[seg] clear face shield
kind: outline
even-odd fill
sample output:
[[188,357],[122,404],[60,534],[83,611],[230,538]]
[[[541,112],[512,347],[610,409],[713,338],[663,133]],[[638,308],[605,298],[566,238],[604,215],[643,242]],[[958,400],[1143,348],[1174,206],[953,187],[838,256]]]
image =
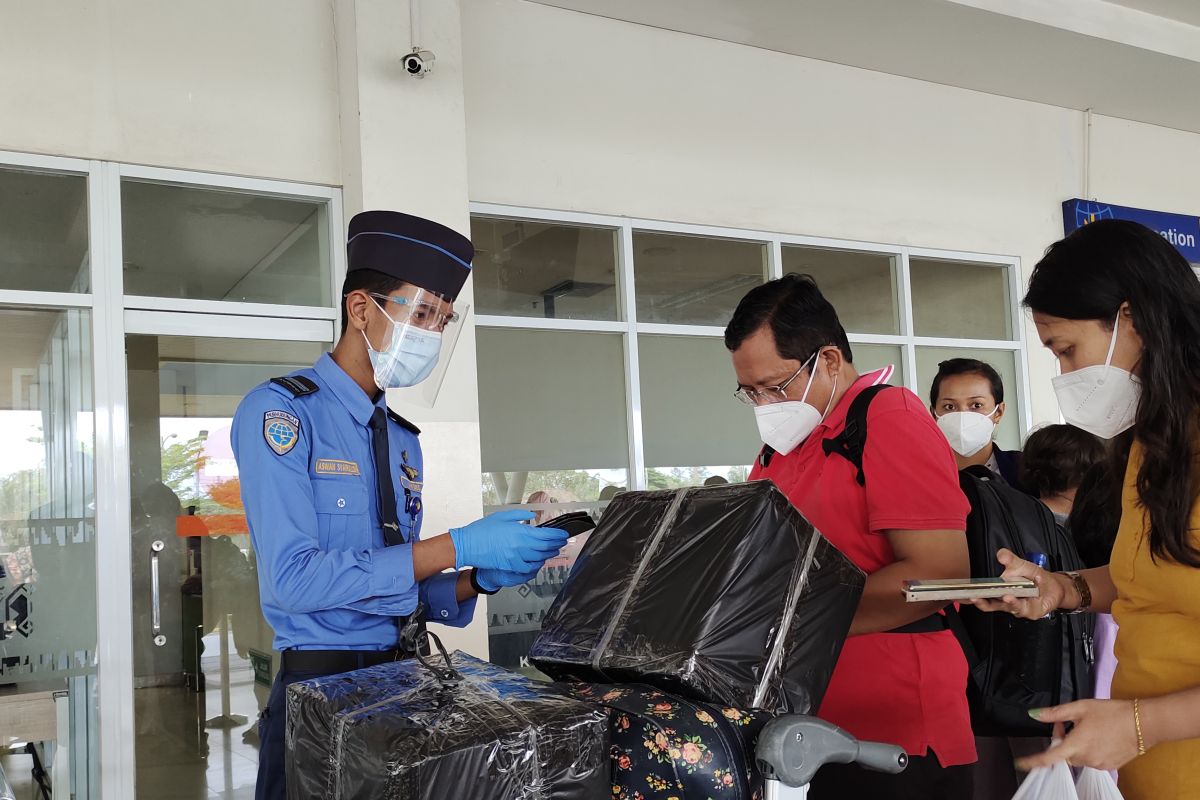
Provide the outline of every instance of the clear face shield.
[[396,390],[399,402],[432,409],[438,397],[463,325],[463,318],[469,314],[469,306],[453,304],[438,294],[413,286],[406,286],[390,295],[367,293],[370,298],[392,323],[380,343],[367,342],[377,385],[382,389]]

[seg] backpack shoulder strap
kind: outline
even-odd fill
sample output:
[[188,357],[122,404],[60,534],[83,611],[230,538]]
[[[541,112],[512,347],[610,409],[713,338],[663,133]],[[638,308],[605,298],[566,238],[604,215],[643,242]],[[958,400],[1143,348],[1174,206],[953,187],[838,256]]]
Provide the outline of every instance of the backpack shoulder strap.
[[867,416],[870,405],[875,396],[884,390],[892,387],[886,384],[881,384],[864,388],[853,400],[847,413],[845,426],[842,432],[836,436],[823,440],[822,446],[826,456],[837,454],[849,460],[857,469],[856,481],[861,486],[865,486],[865,474],[863,468],[863,459],[867,430]]
[[776,452],[771,446],[764,444],[757,459],[759,464],[763,469],[767,468]]

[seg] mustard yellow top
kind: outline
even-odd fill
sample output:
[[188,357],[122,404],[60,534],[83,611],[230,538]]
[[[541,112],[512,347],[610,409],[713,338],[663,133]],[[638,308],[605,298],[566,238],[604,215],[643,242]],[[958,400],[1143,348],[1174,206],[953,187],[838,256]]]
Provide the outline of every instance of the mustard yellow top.
[[[1200,570],[1162,559],[1151,559],[1148,534],[1149,522],[1145,509],[1139,505],[1135,479],[1144,453],[1137,442],[1131,449],[1122,497],[1122,517],[1109,568],[1118,596],[1111,609],[1119,628],[1114,650],[1118,661],[1112,687],[1112,697],[1120,699],[1144,698],[1163,695],[1200,685]],[[1119,787],[1126,800],[1197,800],[1200,796],[1200,738],[1158,745],[1120,770]],[[1200,503],[1194,498],[1191,515],[1192,534],[1200,543]]]

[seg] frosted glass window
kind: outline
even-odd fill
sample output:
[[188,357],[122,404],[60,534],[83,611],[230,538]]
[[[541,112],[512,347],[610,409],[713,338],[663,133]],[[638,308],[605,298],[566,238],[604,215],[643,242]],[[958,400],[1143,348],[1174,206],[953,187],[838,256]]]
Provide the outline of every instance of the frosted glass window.
[[900,321],[896,292],[895,256],[874,253],[793,246],[783,246],[781,252],[784,273],[796,273],[812,275],[824,295],[833,305],[844,328],[851,333],[900,334]]
[[905,380],[906,375],[903,362],[901,346],[897,345],[888,345],[851,343],[851,347],[854,357],[854,366],[861,375],[890,365],[894,366],[895,370],[889,384],[896,386],[906,385]]
[[927,337],[1006,340],[1012,338],[1011,310],[1012,304],[1007,266],[915,258],[910,260],[915,335]]
[[79,175],[67,175],[0,168],[0,289],[72,292],[90,292],[88,232],[87,178]]
[[764,282],[766,275],[766,245],[758,242],[640,231],[633,231],[633,240],[637,317],[640,322],[726,326],[737,304],[749,289]]
[[477,253],[472,267],[476,307],[481,314],[554,319],[619,320],[617,281],[617,234],[615,230],[533,221],[472,217],[471,237]]
[[761,446],[752,409],[733,398],[736,381],[729,354],[720,338],[642,335],[638,337],[645,463],[648,468],[693,468],[750,464]]
[[314,306],[331,306],[330,223],[326,203],[196,187],[183,187],[126,179],[120,188],[123,223],[123,272],[126,295]]
[[628,462],[622,337],[617,334],[478,328],[477,336],[482,459],[485,472],[593,469],[626,469]]

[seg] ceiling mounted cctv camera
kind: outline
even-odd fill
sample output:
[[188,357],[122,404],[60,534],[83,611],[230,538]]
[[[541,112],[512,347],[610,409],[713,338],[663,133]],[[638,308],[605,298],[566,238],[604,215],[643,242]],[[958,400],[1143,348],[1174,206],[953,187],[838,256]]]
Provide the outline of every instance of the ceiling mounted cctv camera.
[[412,52],[405,56],[402,62],[405,72],[410,76],[421,79],[432,72],[435,56],[431,51],[414,48]]

